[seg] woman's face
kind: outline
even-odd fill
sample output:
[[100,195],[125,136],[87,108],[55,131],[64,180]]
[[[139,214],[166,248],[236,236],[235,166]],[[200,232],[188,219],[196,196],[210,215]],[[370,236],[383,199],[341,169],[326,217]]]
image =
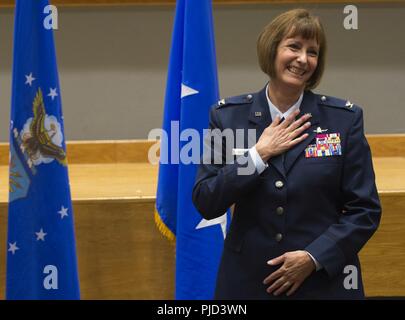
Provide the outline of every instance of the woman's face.
[[272,79],[279,82],[279,84],[303,90],[305,87],[306,83],[310,78],[314,72],[317,66],[318,60],[319,46],[315,39],[304,39],[300,36],[296,36],[294,37],[285,37],[280,43],[277,49],[277,53],[275,61],[276,79]]

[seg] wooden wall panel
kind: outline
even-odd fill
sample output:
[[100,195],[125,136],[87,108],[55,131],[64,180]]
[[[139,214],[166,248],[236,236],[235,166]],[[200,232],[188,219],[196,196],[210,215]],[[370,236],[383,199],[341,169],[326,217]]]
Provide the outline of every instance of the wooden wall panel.
[[98,204],[94,203],[75,206],[75,215],[76,221],[78,258],[83,297],[85,299],[172,299],[174,295],[174,247],[158,231],[154,223],[154,202],[142,203],[133,202],[121,203]]
[[119,140],[115,141],[76,141],[68,142],[67,147],[68,161],[73,164],[80,163],[104,163],[148,162],[148,151],[151,146],[156,143],[155,141],[141,140]]
[[[97,164],[135,162],[148,162],[148,151],[150,147],[154,145],[157,141],[139,140],[105,140],[107,141],[97,140],[91,141],[71,141],[67,142],[68,164],[88,163]],[[8,165],[9,157],[9,149],[7,143],[0,143],[0,165]]]
[[0,143],[0,166],[4,165],[8,165],[9,159],[9,149],[8,144],[4,143]]
[[[74,203],[74,212],[81,293],[82,299],[174,299],[174,254],[175,246],[165,239],[156,228],[154,222],[154,202],[152,202],[84,203]],[[0,204],[0,264],[0,299],[4,299],[5,280],[6,218],[6,206]]]
[[[70,164],[87,163],[99,163],[148,162],[148,152],[150,147],[154,145],[157,141],[139,140],[111,140],[99,141],[95,140],[93,141],[67,141],[67,148],[68,160]],[[366,135],[374,157],[405,157],[405,134],[376,134],[372,135]],[[9,158],[8,143],[0,143],[0,165],[7,165]]]
[[[72,191],[88,190],[90,195],[93,190],[94,196],[77,197],[74,203],[77,246],[82,294],[83,299],[172,299],[174,290],[174,247],[158,231],[154,224],[153,215],[154,211],[153,186],[146,188],[148,183],[156,184],[156,167],[149,170],[136,171],[137,166],[146,165],[145,156],[152,142],[138,141],[108,141],[92,142],[69,142],[68,147],[74,159],[79,162],[93,161],[106,162],[105,166],[98,164],[87,164],[81,165],[88,176],[102,167],[108,177],[118,178],[124,187],[126,181],[128,192],[136,193],[138,186],[121,176],[115,167],[125,172],[127,166],[136,166],[131,171],[137,182],[143,186],[142,193],[145,197],[132,197],[120,191],[121,197],[105,197],[98,188],[104,189],[101,182],[96,186],[84,183],[83,176],[75,171],[79,165],[71,166]],[[365,288],[368,296],[405,296],[405,222],[405,189],[400,187],[403,183],[401,172],[405,169],[404,163],[405,135],[368,136],[373,152],[383,211],[381,227],[361,252]],[[5,183],[1,193],[4,197],[0,203],[0,244],[0,285],[0,298],[4,298],[5,273],[7,210],[6,200],[7,195],[6,188]],[[0,157],[8,158],[8,148],[6,144],[0,144]],[[7,167],[2,166],[1,180],[7,180]],[[375,155],[402,155],[402,157],[383,158]],[[96,173],[87,180],[96,181]],[[123,161],[142,163],[131,164],[119,163]]]
[[370,147],[372,151],[373,157],[405,157],[405,134],[371,134],[367,136]]
[[362,250],[360,256],[362,265],[364,282],[366,293],[370,296],[405,296],[405,214],[405,193],[401,195],[385,195],[381,196],[381,201],[383,210],[381,223],[378,230]]
[[[141,203],[132,202],[122,203],[74,203],[77,247],[82,296],[83,299],[172,299],[174,290],[174,247],[156,229],[153,219],[153,202]],[[405,238],[404,234],[405,226],[405,195],[399,196],[386,195],[381,197],[383,208],[383,215],[380,228],[363,249],[360,255],[366,292],[367,296],[405,296]],[[0,248],[0,299],[4,297],[5,273],[5,248],[3,244]],[[0,203],[0,242],[6,243],[6,206]]]

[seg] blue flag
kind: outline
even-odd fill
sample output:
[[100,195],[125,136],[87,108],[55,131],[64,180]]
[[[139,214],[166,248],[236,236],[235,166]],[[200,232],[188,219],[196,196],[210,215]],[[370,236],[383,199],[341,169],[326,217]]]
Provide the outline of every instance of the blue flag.
[[218,101],[219,97],[211,1],[192,1],[178,0],[177,3],[168,75],[164,110],[163,131],[167,133],[166,139],[162,138],[155,219],[161,231],[169,238],[176,241],[176,299],[213,299],[217,272],[227,225],[227,212],[220,218],[209,221],[203,219],[192,203],[192,193],[197,167],[196,161],[187,161],[190,159],[199,161],[200,154],[189,146],[197,141],[199,149],[202,153],[203,129],[208,127],[209,107]]
[[10,135],[10,166],[7,259],[6,299],[80,299],[76,256],[72,205],[68,177],[62,109],[53,36],[53,31],[47,29],[45,9],[48,4],[48,0],[16,0],[15,13],[14,50]]

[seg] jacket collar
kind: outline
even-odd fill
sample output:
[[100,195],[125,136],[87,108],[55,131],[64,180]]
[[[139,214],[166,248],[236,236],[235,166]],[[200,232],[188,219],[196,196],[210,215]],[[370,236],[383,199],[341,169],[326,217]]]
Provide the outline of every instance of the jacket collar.
[[[311,126],[304,132],[308,133],[308,137],[303,141],[289,150],[283,155],[279,155],[270,159],[268,163],[274,167],[285,177],[300,154],[301,154],[314,138],[316,134],[314,131],[320,120],[319,110],[317,104],[317,96],[311,91],[305,91],[300,108],[300,112],[297,119],[307,113],[311,113],[312,117],[310,118]],[[253,123],[256,127],[257,133],[257,139],[258,139],[266,127],[270,125],[272,121],[267,100],[266,93],[267,84],[262,90],[256,93],[251,108],[249,116],[249,121]]]

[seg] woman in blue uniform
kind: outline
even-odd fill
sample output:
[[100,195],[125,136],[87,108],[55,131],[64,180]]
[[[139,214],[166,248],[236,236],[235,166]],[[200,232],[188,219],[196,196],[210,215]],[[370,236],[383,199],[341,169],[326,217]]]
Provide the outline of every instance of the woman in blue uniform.
[[[364,135],[362,109],[349,101],[311,92],[319,83],[324,70],[326,50],[326,39],[320,20],[302,8],[282,13],[264,28],[257,41],[257,48],[260,67],[269,77],[269,83],[259,92],[223,99],[210,110],[210,129],[230,130],[235,133],[237,129],[255,130],[256,134],[254,141],[245,133],[243,147],[234,145],[222,136],[218,145],[218,133],[208,136],[206,141],[214,152],[207,152],[199,168],[193,192],[193,202],[204,218],[212,219],[220,216],[234,204],[233,219],[227,236],[217,278],[216,299],[263,299],[282,298],[305,299],[360,299],[364,297],[358,253],[378,227],[381,212],[369,146]],[[222,161],[206,160],[219,153]],[[234,155],[229,162],[229,153]]]

